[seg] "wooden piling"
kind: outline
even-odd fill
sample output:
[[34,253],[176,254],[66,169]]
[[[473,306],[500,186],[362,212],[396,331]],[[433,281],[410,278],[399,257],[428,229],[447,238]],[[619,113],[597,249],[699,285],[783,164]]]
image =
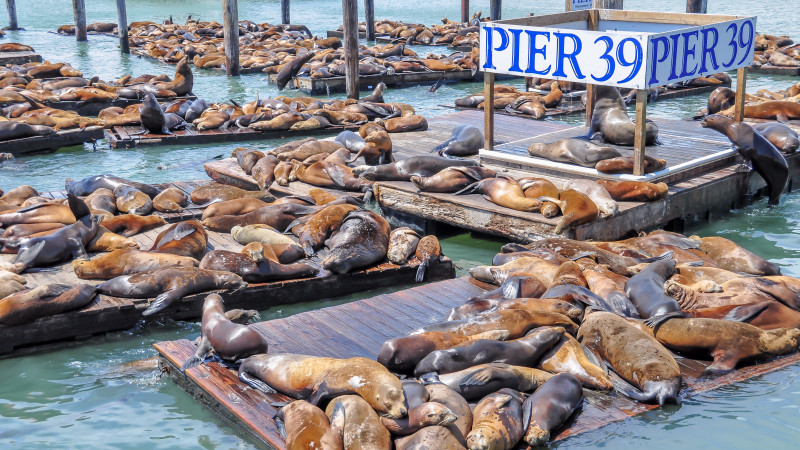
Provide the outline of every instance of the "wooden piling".
[[[593,110],[595,101],[594,88],[592,84],[586,83],[586,95],[587,93],[586,102],[586,126],[591,127],[591,123],[593,114]],[[596,31],[599,25],[599,12],[595,9],[590,11],[587,23],[587,30]],[[571,5],[568,0],[568,4],[571,11]]]
[[375,41],[375,23],[374,4],[374,0],[364,0],[365,4],[365,16],[366,38],[369,41]]
[[734,122],[742,122],[744,119],[744,112],[746,96],[746,74],[747,68],[743,67],[738,69],[737,70],[737,85],[734,109]]
[[359,79],[358,16],[357,0],[342,0],[345,64],[346,90],[348,98],[359,99]]
[[501,20],[502,0],[491,0],[490,5],[490,20],[494,21]]
[[224,45],[226,61],[226,71],[228,76],[239,76],[239,37],[238,14],[238,4],[237,0],[223,0],[223,12],[224,20],[223,24],[224,40]]
[[707,13],[707,0],[687,0],[686,5],[686,12],[689,13],[703,13],[703,14]]
[[623,10],[623,0],[594,0],[593,8],[598,9],[616,9]]
[[281,0],[281,16],[282,24],[290,24],[290,0]]
[[469,13],[469,0],[461,0],[461,22],[465,23],[469,21],[470,18]]
[[494,73],[488,72],[484,72],[484,150],[493,150],[494,134],[494,110],[493,106],[494,100]]
[[18,24],[16,10],[15,0],[6,0],[7,9],[9,18],[9,23],[8,30],[18,30]]
[[121,53],[130,54],[128,33],[127,16],[125,0],[116,0],[117,11],[118,15],[118,31]]
[[648,93],[648,89],[638,89],[636,93],[636,121],[634,149],[634,163],[633,172],[634,176],[640,176],[644,175],[645,156],[646,130],[646,112]]
[[85,4],[84,0],[73,0],[73,9],[75,25],[75,35],[77,41],[87,41],[86,17],[86,13]]

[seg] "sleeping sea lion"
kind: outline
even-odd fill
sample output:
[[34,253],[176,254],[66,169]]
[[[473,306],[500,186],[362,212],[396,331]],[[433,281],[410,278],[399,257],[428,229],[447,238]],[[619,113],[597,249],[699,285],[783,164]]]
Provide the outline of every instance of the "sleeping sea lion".
[[577,164],[586,167],[594,167],[598,162],[603,160],[622,156],[617,150],[612,147],[598,145],[586,140],[578,139],[562,139],[552,143],[533,143],[528,146],[528,153],[532,156],[538,156],[553,161],[571,163]]
[[463,124],[455,127],[452,131],[451,138],[431,150],[431,152],[437,152],[440,156],[451,157],[461,157],[475,155],[484,143],[484,139],[482,131],[473,125]]
[[156,253],[131,248],[115,250],[99,256],[91,260],[74,260],[71,265],[77,277],[83,279],[97,279],[108,280],[118,276],[171,267],[197,267],[200,263],[194,258],[163,253]]
[[110,231],[125,237],[129,237],[165,225],[166,221],[162,217],[153,215],[145,216],[130,214],[126,214],[108,218],[104,218],[101,223],[102,226]]
[[533,447],[545,445],[550,439],[551,433],[565,423],[569,418],[581,405],[583,401],[583,391],[577,378],[571,374],[561,373],[549,379],[530,396],[525,401],[523,405],[523,416],[522,423],[526,430],[524,440],[529,445]]
[[232,272],[242,277],[242,279],[250,283],[262,283],[277,280],[311,277],[318,273],[319,269],[311,264],[303,263],[289,264],[285,265],[263,258],[257,261],[245,254],[223,250],[213,250],[205,255],[200,263],[199,267],[207,270]]
[[174,224],[162,231],[158,234],[150,251],[160,253],[167,253],[180,256],[192,257],[199,260],[205,255],[208,239],[208,235],[200,222],[196,219],[192,219],[187,221]]

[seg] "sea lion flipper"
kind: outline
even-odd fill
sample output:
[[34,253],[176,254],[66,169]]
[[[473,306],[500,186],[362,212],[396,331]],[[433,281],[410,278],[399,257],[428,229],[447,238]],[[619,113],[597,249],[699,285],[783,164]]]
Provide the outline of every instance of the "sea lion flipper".
[[415,278],[415,282],[419,283],[423,282],[425,277],[425,273],[428,265],[428,261],[422,261],[418,267]]
[[485,367],[470,374],[464,377],[459,383],[459,387],[469,386],[484,385],[489,382],[492,378],[492,367]]
[[735,355],[733,349],[730,351],[715,350],[712,354],[714,360],[701,374],[701,376],[719,376],[734,370],[739,360]]
[[598,367],[606,373],[608,373],[608,370],[601,360],[601,359],[596,353],[585,346],[582,343],[581,346],[587,358],[590,362]]
[[652,397],[647,395],[637,388],[622,378],[612,369],[608,371],[609,378],[615,390],[624,395],[636,401],[645,402],[652,400]]
[[251,387],[266,394],[274,394],[278,392],[268,385],[268,384],[245,371],[240,367],[238,374],[240,380]]
[[168,290],[157,296],[143,312],[142,315],[145,316],[149,316],[154,314],[168,307],[177,300],[181,298],[182,296],[179,291],[173,290]]
[[479,189],[480,181],[476,181],[476,182],[471,184],[460,190],[454,193],[453,195],[463,195],[470,194],[475,192]]
[[674,318],[681,318],[686,317],[686,313],[682,311],[675,311],[669,313],[653,316],[644,320],[644,322],[648,327],[652,328],[656,328],[668,320]]
[[519,298],[521,287],[522,279],[517,278],[510,282],[503,283],[502,290],[504,298],[509,299],[514,299]]
[[173,240],[176,241],[181,239],[191,234],[196,231],[196,228],[189,224],[185,222],[181,222],[174,228],[173,233]]
[[315,406],[319,405],[321,402],[329,397],[329,390],[326,381],[323,381],[312,393],[307,400],[311,404]]
[[71,211],[77,220],[83,217],[91,214],[90,210],[84,201],[77,197],[71,194],[67,194],[68,200],[68,205]]
[[88,261],[89,259],[88,255],[81,241],[76,238],[69,238],[67,244],[67,245],[72,255],[74,260],[79,260]]
[[338,170],[332,170],[328,167],[324,167],[323,172],[327,174],[333,183],[335,184],[337,188],[346,189],[343,174]]
[[523,408],[522,421],[521,423],[523,428],[527,431],[530,423],[530,419],[532,414],[532,410],[533,402],[531,401],[525,401],[523,404]]
[[734,321],[748,323],[755,318],[762,312],[769,307],[771,300],[766,301],[753,304],[748,304],[739,306],[731,310],[722,320]]
[[284,420],[276,415],[275,420],[276,427],[278,430],[281,437],[285,440],[286,438],[286,432]]
[[22,266],[23,270],[21,270],[17,273],[22,272],[22,271],[33,263],[40,252],[41,252],[45,245],[45,241],[40,241],[34,245],[26,248],[17,254],[15,258],[12,262],[13,264]]

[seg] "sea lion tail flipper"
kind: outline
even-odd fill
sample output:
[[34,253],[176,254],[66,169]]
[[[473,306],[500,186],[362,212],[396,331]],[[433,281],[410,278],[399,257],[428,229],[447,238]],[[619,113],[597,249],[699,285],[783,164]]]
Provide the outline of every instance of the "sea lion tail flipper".
[[75,218],[79,220],[79,219],[83,217],[91,214],[90,210],[84,201],[77,197],[71,194],[67,194],[68,200],[68,205]]
[[674,318],[684,318],[687,316],[685,312],[681,311],[676,311],[672,312],[650,317],[644,320],[645,325],[649,327],[654,329],[656,328],[668,320]]
[[449,144],[455,141],[455,139],[451,138],[433,148],[429,153],[438,152],[440,156],[441,155],[445,149],[449,146]]
[[161,129],[162,134],[168,135],[172,135],[173,134],[168,128],[166,124],[165,123],[162,127],[162,131]]
[[276,415],[275,419],[274,417],[276,427],[278,430],[281,437],[285,440],[286,438],[286,433],[285,424],[283,418],[278,415]]
[[650,263],[655,262],[661,260],[672,259],[674,253],[675,252],[671,250],[666,252],[665,252],[660,255],[655,257],[637,260],[638,262],[643,263]]
[[504,298],[509,299],[514,299],[519,298],[520,294],[522,279],[520,278],[516,278],[511,282],[503,283],[502,290]]
[[168,290],[157,296],[143,312],[142,315],[145,316],[149,316],[154,314],[168,307],[177,300],[181,298],[182,296],[178,291],[174,290]]
[[631,307],[630,300],[623,293],[615,291],[610,294],[606,299],[616,314],[626,317],[630,317]]
[[342,433],[344,429],[346,420],[346,411],[344,407],[340,401],[334,407],[334,409],[330,418],[330,424],[332,429],[337,430],[338,435]]
[[718,376],[725,374],[734,370],[739,360],[739,359],[729,352],[717,350],[711,354],[714,359],[713,363],[706,367],[706,369],[701,373],[701,377]]
[[760,277],[755,285],[755,287],[760,291],[770,295],[776,299],[777,301],[794,310],[800,311],[800,296],[799,296],[791,290],[787,288],[783,285]]
[[480,181],[477,181],[454,193],[454,195],[463,195],[470,194],[474,193],[479,189]]
[[45,245],[45,241],[40,241],[34,245],[26,248],[17,254],[16,258],[11,262],[16,265],[20,265],[24,268],[17,273],[21,272],[32,264]]
[[759,315],[767,308],[769,307],[771,300],[760,302],[759,303],[742,305],[731,310],[726,316],[722,318],[724,320],[748,323],[754,319]]
[[345,184],[344,180],[343,175],[340,170],[331,170],[328,166],[322,169],[330,178],[333,183],[340,189],[345,189]]
[[596,353],[585,346],[582,343],[581,346],[588,360],[606,373],[608,373],[608,369],[601,359]]
[[621,394],[639,402],[648,402],[652,400],[652,396],[646,394],[622,378],[612,369],[607,372],[611,382],[615,390]]
[[424,282],[425,274],[428,264],[428,261],[427,260],[421,262],[417,270],[415,280],[418,283]]
[[530,419],[532,414],[532,410],[533,402],[531,401],[524,401],[523,404],[522,419],[521,423],[526,433],[529,427],[530,423]]
[[596,255],[596,252],[586,251],[587,252],[582,252],[574,255],[570,258],[569,259],[573,261],[578,261],[579,259],[586,258],[590,258],[595,259]]
[[489,382],[492,378],[492,372],[493,368],[491,367],[485,367],[470,374],[466,376],[459,381],[459,387],[484,385]]
[[88,261],[89,259],[88,255],[81,241],[76,238],[69,238],[67,244],[68,247],[72,255],[74,260],[84,261]]
[[565,202],[555,198],[546,196],[542,196],[537,199],[542,202],[549,202],[553,203],[557,206],[563,211],[564,206]]
[[302,222],[302,218],[297,218],[289,224],[283,232],[283,234],[291,234],[291,230]]
[[322,401],[326,400],[329,396],[329,390],[327,386],[327,381],[323,381],[312,393],[307,400],[311,404],[315,406],[319,405]]
[[255,377],[240,367],[238,374],[240,380],[251,387],[266,394],[275,394],[278,392],[263,381]]
[[442,383],[439,378],[437,372],[430,372],[424,374],[419,377],[420,382],[424,385],[436,384],[440,384]]
[[315,251],[311,244],[307,243],[303,243],[302,247],[307,257],[312,257],[315,253]]
[[429,88],[429,92],[435,92],[445,83],[445,79],[443,78],[439,78],[434,85]]
[[177,225],[173,231],[173,240],[176,241],[188,236],[197,230],[189,224],[185,222],[182,222]]
[[369,204],[372,200],[374,196],[374,192],[372,186],[368,186],[368,188],[364,190],[364,195],[362,201],[363,204]]

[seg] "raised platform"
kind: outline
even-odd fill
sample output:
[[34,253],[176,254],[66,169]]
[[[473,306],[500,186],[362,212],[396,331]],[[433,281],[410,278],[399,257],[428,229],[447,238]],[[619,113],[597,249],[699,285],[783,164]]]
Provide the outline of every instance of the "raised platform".
[[10,153],[16,156],[39,153],[52,153],[65,146],[80,145],[87,142],[92,142],[103,138],[103,128],[99,126],[91,126],[82,130],[78,129],[60,131],[52,135],[38,136],[2,141],[0,141],[0,153]]
[[[467,298],[483,292],[487,285],[462,277],[354,302],[251,325],[269,341],[270,353],[294,353],[341,358],[359,357],[376,358],[382,344],[385,340],[406,335],[414,329],[441,321],[452,307],[462,304]],[[283,449],[286,444],[277,431],[273,418],[277,411],[270,403],[292,400],[279,394],[266,395],[251,388],[238,380],[236,373],[213,362],[190,369],[184,374],[177,369],[195,352],[194,344],[185,340],[160,342],[154,345],[159,354],[159,364],[176,384],[258,443],[270,448]],[[620,395],[584,390],[585,400],[582,408],[569,426],[554,433],[552,440],[556,441],[604,426],[653,409],[659,406],[640,404]],[[696,378],[710,362],[677,357],[686,386],[681,394],[685,397],[764,374],[800,362],[800,353],[766,363],[742,368],[722,377],[706,379]]]
[[0,52],[0,65],[17,65],[24,64],[32,62],[43,62],[42,56],[37,53],[29,51],[24,51],[22,52]]

